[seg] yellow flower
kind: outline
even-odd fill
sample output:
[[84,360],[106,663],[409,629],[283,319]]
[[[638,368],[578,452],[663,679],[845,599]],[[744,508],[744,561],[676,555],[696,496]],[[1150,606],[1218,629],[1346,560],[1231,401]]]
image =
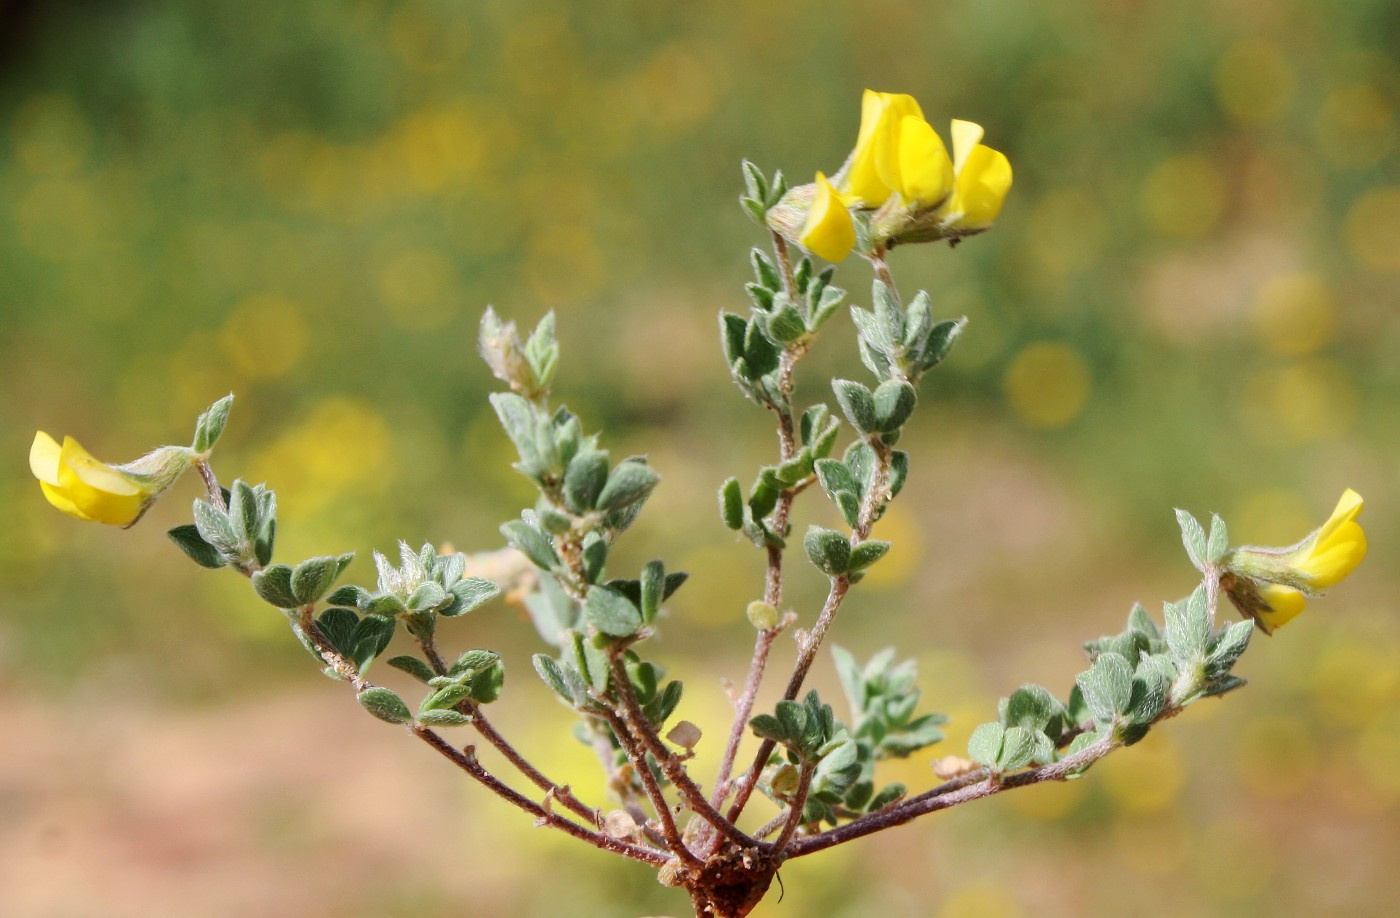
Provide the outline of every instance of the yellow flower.
[[816,176],[816,194],[798,240],[800,245],[828,261],[839,262],[847,256],[855,244],[856,238],[853,220],[839,194],[823,174],[818,172]]
[[942,140],[924,118],[918,103],[912,96],[865,90],[862,102],[862,119],[855,148],[850,157],[841,185],[847,203],[867,207],[879,207],[895,193],[912,206],[936,206],[947,197],[953,181],[953,168]]
[[1307,595],[1316,595],[1350,575],[1367,555],[1366,535],[1356,520],[1364,505],[1362,496],[1347,488],[1325,524],[1296,545],[1284,549],[1244,548],[1235,550],[1225,559],[1222,586],[1240,611],[1253,619],[1267,633],[1295,618],[1305,609]]
[[79,519],[126,527],[134,524],[154,500],[170,486],[188,466],[193,452],[185,447],[163,447],[125,466],[112,466],[97,460],[74,439],[66,436],[61,447],[52,437],[41,431],[36,433],[30,452],[30,467],[48,501],[56,508]]
[[952,120],[954,178],[952,195],[943,209],[945,226],[961,235],[985,230],[996,221],[1012,182],[1012,169],[1005,155],[982,144],[983,127],[970,121]]

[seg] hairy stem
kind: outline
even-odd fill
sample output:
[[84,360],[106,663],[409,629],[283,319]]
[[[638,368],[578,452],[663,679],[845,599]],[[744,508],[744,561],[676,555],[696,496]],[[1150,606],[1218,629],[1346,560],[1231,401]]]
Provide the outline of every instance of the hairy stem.
[[662,866],[669,858],[665,854],[611,837],[603,833],[583,827],[554,813],[546,807],[528,798],[506,785],[480,765],[473,754],[456,748],[430,729],[415,725],[412,732],[476,780],[498,796],[520,809],[534,816],[538,824],[552,827],[601,849],[655,866]]
[[792,841],[785,853],[787,858],[800,857],[880,831],[906,823],[920,816],[1013,789],[1063,779],[1109,754],[1120,745],[1111,737],[1106,737],[1055,763],[994,779],[985,769],[964,776],[888,809],[871,814],[842,826]]
[[612,656],[612,670],[615,687],[626,723],[633,737],[639,739],[693,811],[720,833],[741,846],[751,847],[756,844],[753,839],[741,832],[709,803],[700,789],[689,776],[684,766],[664,744],[648,722],[636,698],[622,658],[618,653]]
[[643,787],[662,826],[662,835],[666,848],[690,866],[698,866],[701,862],[686,846],[664,793],[657,782],[646,759],[645,751],[638,746],[635,735],[620,715],[613,711],[607,711],[605,717],[632,764],[634,771],[642,783]]
[[774,851],[780,854],[785,848],[800,824],[806,801],[815,772],[815,764],[803,762],[799,776],[799,784],[795,795],[789,809],[788,817],[779,836],[773,843],[772,847]]

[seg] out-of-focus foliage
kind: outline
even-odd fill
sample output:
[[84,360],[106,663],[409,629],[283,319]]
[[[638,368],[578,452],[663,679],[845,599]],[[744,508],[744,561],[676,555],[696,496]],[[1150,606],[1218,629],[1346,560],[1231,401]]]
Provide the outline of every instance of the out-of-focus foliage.
[[[916,457],[905,502],[881,524],[894,549],[865,582],[885,590],[845,616],[836,639],[862,657],[893,641],[920,660],[925,699],[950,714],[953,747],[1020,681],[1058,684],[1083,665],[1066,651],[1075,635],[1108,632],[1133,600],[1189,590],[1169,507],[1222,512],[1237,539],[1272,545],[1308,529],[1345,485],[1366,494],[1373,551],[1383,559],[1396,538],[1400,425],[1400,11],[1391,0],[1228,2],[695,3],[407,0],[0,3],[0,367],[0,490],[11,524],[0,528],[0,689],[21,705],[68,705],[85,713],[68,731],[30,726],[56,752],[4,776],[34,800],[33,771],[80,781],[93,698],[161,692],[228,713],[231,685],[256,680],[276,692],[315,691],[284,625],[230,577],[202,578],[163,539],[196,486],[184,483],[129,534],[84,526],[49,510],[22,461],[36,428],[69,431],[101,456],[128,456],[187,435],[188,418],[230,389],[240,394],[219,463],[278,489],[288,556],[388,548],[400,537],[494,549],[498,523],[529,495],[485,399],[491,379],[473,355],[476,324],[487,303],[526,322],[554,307],[565,347],[555,391],[622,454],[645,451],[664,479],[636,531],[637,561],[663,554],[693,574],[662,634],[693,687],[741,675],[759,572],[714,517],[714,486],[771,457],[771,433],[727,381],[714,314],[741,306],[754,229],[736,206],[742,156],[804,178],[851,149],[862,88],[917,95],[931,121],[975,119],[1016,164],[1016,183],[994,232],[951,251],[924,245],[892,253],[902,284],[934,293],[936,316],[967,314],[971,323],[902,444]],[[792,913],[986,915],[1121,913],[1144,894],[1179,914],[1366,912],[1394,900],[1400,681],[1395,565],[1374,563],[1251,656],[1250,685],[1217,720],[1163,731],[1096,769],[1093,781],[1016,793],[784,871]],[[457,914],[472,891],[406,859],[397,883],[346,872],[340,901],[374,913]],[[507,831],[514,866],[494,872],[493,914],[532,915],[548,907],[524,866],[542,857],[539,836]],[[584,888],[576,914],[618,914],[637,877],[603,872],[584,850],[557,869]],[[77,810],[38,807],[0,832],[6,863],[23,867],[48,819],[82,830]],[[804,370],[809,380],[855,372],[853,330],[836,320]],[[498,607],[473,616],[520,675],[533,629]],[[177,887],[147,869],[172,911],[208,911],[221,886]],[[725,715],[720,692],[689,692],[682,716],[705,724]],[[288,851],[332,850],[300,826],[262,827]],[[1118,882],[1076,873],[1068,850],[1111,859]],[[573,741],[544,722],[526,744],[567,759]],[[917,755],[883,776],[920,789],[933,781]],[[615,331],[642,318],[656,324],[647,347],[624,343]],[[816,578],[793,582],[794,607],[810,622]],[[979,653],[1011,631],[1025,652],[1008,660]],[[246,868],[275,890],[291,883],[273,861]],[[840,281],[861,302],[862,266],[850,263]],[[263,722],[252,716],[219,740],[251,739]],[[378,729],[342,738],[382,753]],[[499,703],[531,707],[520,678]],[[465,467],[467,450],[494,450],[500,461]],[[585,761],[567,780],[596,781]],[[472,801],[472,820],[500,814]]]

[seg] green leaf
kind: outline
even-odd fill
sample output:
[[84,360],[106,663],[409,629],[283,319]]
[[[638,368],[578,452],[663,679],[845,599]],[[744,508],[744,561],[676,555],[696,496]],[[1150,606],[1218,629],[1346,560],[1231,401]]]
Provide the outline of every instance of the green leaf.
[[852,550],[849,540],[842,534],[813,525],[809,527],[804,539],[804,547],[811,562],[829,576],[835,577],[847,572],[851,561]]
[[1038,733],[1020,726],[1012,726],[1005,730],[1001,747],[996,759],[996,767],[998,771],[1005,772],[1013,771],[1026,766],[1036,755],[1042,749]]
[[1002,749],[1006,731],[1000,723],[992,722],[982,724],[975,728],[968,741],[968,754],[971,759],[989,768],[996,768]]
[[253,549],[255,559],[260,566],[268,566],[273,556],[277,524],[277,504],[275,491],[264,491],[259,498],[259,525],[254,537]]
[[368,601],[371,594],[359,586],[348,584],[337,588],[326,597],[327,604],[362,608]]
[[276,564],[252,574],[252,584],[258,595],[267,602],[281,609],[293,609],[299,605],[292,588],[292,568],[284,564]]
[[599,631],[604,634],[617,637],[631,636],[642,626],[642,613],[622,594],[605,586],[594,586],[589,591],[584,602],[584,616]]
[[1186,600],[1165,606],[1164,613],[1166,622],[1165,638],[1173,660],[1182,670],[1205,658],[1211,635],[1205,584],[1201,584]]
[[409,596],[406,603],[409,611],[414,612],[424,612],[433,610],[447,602],[449,594],[440,584],[434,581],[425,581],[417,586]]
[[540,677],[558,696],[571,705],[574,703],[574,698],[559,664],[552,658],[544,654],[535,654],[532,658],[532,662],[537,673]]
[[1102,723],[1113,722],[1118,715],[1127,711],[1132,694],[1132,680],[1133,668],[1121,655],[1114,653],[1105,653],[1100,655],[1091,668],[1077,677],[1076,682],[1082,692],[1086,705],[1096,721]]
[[769,739],[785,745],[789,742],[789,735],[783,722],[773,715],[767,714],[759,714],[751,718],[749,724],[750,728],[759,739]]
[[1187,511],[1176,508],[1175,513],[1181,532],[1184,546],[1193,565],[1199,569],[1204,570],[1209,552],[1206,534],[1197,520]]
[[412,715],[406,705],[398,695],[389,689],[381,687],[371,687],[358,693],[357,699],[363,708],[378,719],[395,724],[403,724],[412,721]]
[[290,578],[290,589],[297,605],[306,605],[316,602],[328,591],[340,571],[339,557],[324,556],[308,559],[299,563],[293,571]]
[[446,608],[439,610],[444,616],[454,616],[467,613],[500,594],[500,587],[493,582],[481,577],[474,576],[458,580],[453,583],[449,591],[454,599]]
[[880,431],[873,394],[861,383],[849,380],[835,379],[832,384],[836,397],[847,419],[854,429],[863,436]]
[[941,321],[930,331],[922,348],[919,370],[925,372],[943,361],[947,356],[965,328],[967,323],[965,318]]
[[742,488],[737,478],[731,477],[724,482],[719,491],[719,503],[722,518],[725,526],[732,530],[739,530],[743,525],[744,521]]
[[372,662],[384,651],[394,634],[396,620],[392,617],[377,615],[366,615],[358,623],[350,636],[347,648],[348,654],[353,660],[362,674],[368,670]]
[[1207,659],[1207,678],[1213,679],[1227,674],[1247,648],[1254,631],[1252,620],[1244,620],[1228,624],[1213,641]]
[[179,549],[196,563],[205,568],[216,569],[226,565],[226,559],[218,549],[203,539],[199,532],[198,527],[192,524],[184,524],[168,530],[167,534]]
[[863,571],[884,556],[892,545],[889,541],[867,540],[851,548],[848,569],[852,572]]
[[193,514],[194,524],[201,538],[212,545],[227,557],[236,558],[240,556],[238,538],[226,513],[220,510],[207,501],[196,499],[193,504]]
[[613,511],[632,504],[646,498],[660,480],[659,475],[642,462],[624,461],[614,469],[597,500],[597,508],[604,511]]
[[1217,514],[1212,514],[1210,529],[1205,552],[1205,559],[1208,564],[1216,565],[1223,559],[1229,548],[1229,539],[1227,527],[1222,519]]
[[777,268],[764,252],[756,247],[751,250],[750,255],[756,278],[761,285],[769,290],[778,291],[783,287],[782,280]]
[[654,560],[644,566],[640,580],[640,609],[644,623],[652,622],[660,608],[666,580],[663,562]]
[[913,385],[903,380],[885,380],[879,384],[873,396],[876,427],[879,432],[886,433],[898,430],[909,418],[917,403],[917,395]]
[[1008,698],[1001,718],[1006,727],[1019,726],[1035,731],[1040,731],[1052,736],[1058,736],[1064,731],[1066,724],[1066,712],[1064,707],[1050,691],[1039,685],[1029,684],[1020,687]]
[[232,393],[217,401],[198,417],[192,449],[197,453],[208,454],[214,447],[224,431],[234,397]]
[[405,655],[399,655],[386,660],[388,665],[412,676],[425,684],[437,676],[426,662],[416,657]]
[[228,506],[228,519],[241,546],[251,545],[259,529],[260,517],[260,503],[253,487],[240,479],[235,481],[231,488]]
[[559,565],[559,559],[550,540],[524,520],[511,520],[500,526],[500,531],[510,545],[520,551],[539,568],[547,571],[556,569]]
[[454,709],[430,709],[419,713],[417,721],[421,726],[430,727],[448,727],[465,725],[471,723],[471,718]]
[[566,506],[575,514],[582,514],[592,510],[608,479],[609,465],[609,455],[606,451],[584,450],[575,455],[569,462],[565,472],[563,487],[563,494]]
[[888,785],[872,798],[864,809],[867,812],[876,812],[901,800],[907,793],[906,785],[896,782]]
[[548,470],[548,463],[539,448],[538,437],[539,419],[535,410],[527,399],[512,392],[496,392],[488,397],[508,437],[516,447],[521,462],[516,466],[529,477],[537,478]]
[[1132,680],[1130,700],[1125,708],[1125,712],[1130,723],[1137,725],[1150,725],[1158,716],[1167,704],[1170,682],[1164,679],[1159,668],[1153,662],[1139,666]]

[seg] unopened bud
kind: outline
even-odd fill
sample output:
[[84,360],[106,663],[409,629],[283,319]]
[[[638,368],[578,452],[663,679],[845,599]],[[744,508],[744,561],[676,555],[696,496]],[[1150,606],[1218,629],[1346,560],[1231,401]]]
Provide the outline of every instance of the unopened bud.
[[778,624],[778,612],[774,606],[762,600],[757,600],[752,602],[747,606],[746,615],[751,624],[758,630],[771,630]]

